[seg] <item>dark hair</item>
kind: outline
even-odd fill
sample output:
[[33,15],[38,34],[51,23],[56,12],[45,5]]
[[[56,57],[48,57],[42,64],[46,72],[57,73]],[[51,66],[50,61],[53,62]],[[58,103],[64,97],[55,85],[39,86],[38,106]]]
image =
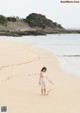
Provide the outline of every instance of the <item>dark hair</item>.
[[40,70],[43,71],[43,70],[47,71],[47,69],[48,68],[44,67]]

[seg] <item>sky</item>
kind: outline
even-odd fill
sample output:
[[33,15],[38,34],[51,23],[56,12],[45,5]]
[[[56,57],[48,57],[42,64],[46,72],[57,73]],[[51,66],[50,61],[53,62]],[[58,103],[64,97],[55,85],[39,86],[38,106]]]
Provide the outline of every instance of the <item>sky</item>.
[[30,14],[33,13],[37,13],[45,15],[48,19],[50,19],[54,22],[56,22],[60,24],[65,28],[71,28],[75,29],[76,28],[80,28],[80,3],[60,3],[60,0],[0,0],[0,15],[9,16],[18,16],[22,18],[24,18]]

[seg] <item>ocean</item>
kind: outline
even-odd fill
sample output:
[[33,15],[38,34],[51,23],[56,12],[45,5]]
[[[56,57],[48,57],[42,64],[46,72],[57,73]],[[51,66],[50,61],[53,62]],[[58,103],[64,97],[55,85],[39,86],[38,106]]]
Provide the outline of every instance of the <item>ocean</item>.
[[59,62],[61,68],[65,71],[71,73],[75,76],[80,77],[80,34],[48,34],[50,35],[42,36],[30,36],[16,37],[12,37],[0,36],[0,40],[14,40],[22,42],[23,42],[27,41],[25,42],[35,43],[35,46],[39,48],[41,48],[52,53],[53,54],[55,54]]

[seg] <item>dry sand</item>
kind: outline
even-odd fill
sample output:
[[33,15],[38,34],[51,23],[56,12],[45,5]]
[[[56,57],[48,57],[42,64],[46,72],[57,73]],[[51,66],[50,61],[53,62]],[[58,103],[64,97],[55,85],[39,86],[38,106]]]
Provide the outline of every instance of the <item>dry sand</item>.
[[[57,60],[55,56],[53,56],[49,53],[41,50],[39,49],[34,48],[32,44],[24,42],[25,43],[21,42],[9,41],[0,40],[0,106],[5,105],[8,107],[8,113],[80,113],[80,78],[78,78],[70,74],[65,72],[61,69],[60,68]],[[54,82],[54,85],[50,85],[49,83],[49,89],[53,89],[52,90],[48,96],[41,96],[40,91],[40,86],[39,88],[38,83],[39,76],[38,74],[43,66],[46,66],[48,70],[47,72],[48,78]]]

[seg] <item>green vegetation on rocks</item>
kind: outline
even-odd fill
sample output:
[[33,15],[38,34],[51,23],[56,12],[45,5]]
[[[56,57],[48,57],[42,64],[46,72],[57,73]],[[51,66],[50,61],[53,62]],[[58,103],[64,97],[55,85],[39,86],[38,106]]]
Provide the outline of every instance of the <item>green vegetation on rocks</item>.
[[16,18],[14,17],[7,17],[7,21],[14,22],[16,22]]
[[26,17],[26,21],[30,26],[31,27],[35,27],[44,28],[48,27],[55,28],[56,26],[60,28],[62,28],[62,26],[61,25],[54,22],[53,21],[46,18],[45,15],[38,14],[34,13],[30,14],[30,15]]
[[0,24],[2,25],[6,25],[7,23],[7,18],[5,16],[1,15],[0,16]]

